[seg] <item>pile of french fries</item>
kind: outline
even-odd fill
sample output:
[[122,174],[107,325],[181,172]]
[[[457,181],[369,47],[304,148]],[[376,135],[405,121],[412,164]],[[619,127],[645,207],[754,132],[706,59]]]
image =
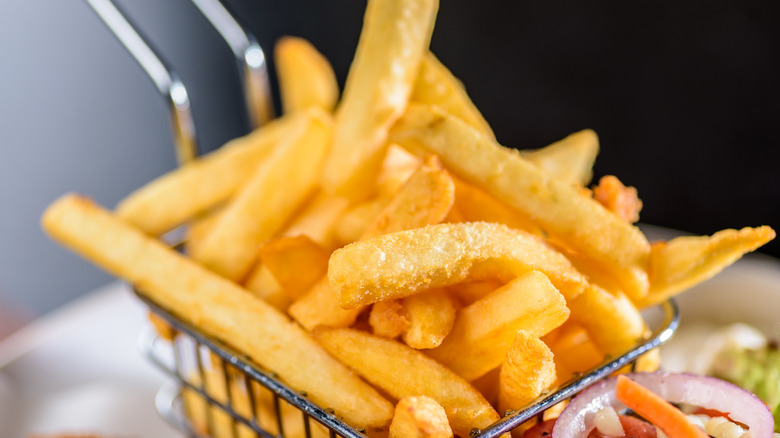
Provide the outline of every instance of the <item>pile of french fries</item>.
[[[499,420],[506,411],[518,409],[610,355],[622,354],[647,334],[639,309],[662,301],[711,276],[776,235],[770,227],[725,230],[708,237],[683,237],[651,244],[635,225],[641,205],[636,190],[609,176],[588,189],[599,144],[595,133],[585,129],[542,149],[520,151],[501,146],[462,85],[428,50],[438,5],[436,0],[369,0],[357,52],[341,97],[329,62],[304,39],[285,37],[274,50],[284,115],[260,129],[147,184],[127,197],[111,212],[78,195],[66,195],[51,205],[42,218],[49,235],[135,286],[147,296],[213,338],[224,341],[354,427],[372,436],[409,437],[464,437]],[[187,224],[186,256],[170,249],[158,236]]]

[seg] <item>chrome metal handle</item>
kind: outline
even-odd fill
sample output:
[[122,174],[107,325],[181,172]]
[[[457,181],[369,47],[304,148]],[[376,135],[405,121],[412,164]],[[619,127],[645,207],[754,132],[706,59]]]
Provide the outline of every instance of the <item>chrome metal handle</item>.
[[143,69],[170,106],[170,116],[177,158],[180,164],[194,159],[198,154],[198,150],[195,127],[191,111],[189,98],[186,88],[177,75],[161,58],[152,48],[120,10],[111,0],[85,0],[92,8]]
[[254,129],[262,125],[271,119],[274,113],[268,76],[266,58],[264,52],[253,36],[244,30],[238,22],[218,0],[191,0],[218,32],[232,51],[237,61],[242,84],[247,112],[249,126]]

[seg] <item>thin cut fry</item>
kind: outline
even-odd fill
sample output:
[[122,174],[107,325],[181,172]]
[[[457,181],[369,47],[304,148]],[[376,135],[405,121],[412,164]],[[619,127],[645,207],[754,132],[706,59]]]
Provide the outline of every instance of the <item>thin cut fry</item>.
[[331,256],[328,273],[331,284],[338,294],[339,303],[347,309],[387,299],[405,297],[429,288],[444,287],[467,281],[494,278],[507,281],[530,270],[539,270],[548,276],[553,284],[569,300],[577,296],[588,286],[588,282],[570,263],[566,258],[532,235],[497,224],[477,222],[473,223],[442,224],[384,235],[351,244],[335,251]]
[[427,51],[438,7],[438,0],[373,0],[367,4],[364,20],[364,24],[354,59],[347,78],[342,100],[336,110],[333,147],[325,166],[322,184],[326,191],[355,199],[367,199],[375,188],[376,180],[385,153],[388,130],[402,113],[406,105],[424,55]]
[[309,42],[303,38],[293,37],[283,37],[277,41],[274,50],[274,59],[277,72],[282,108],[285,114],[308,109],[309,107],[314,106],[328,112],[332,111],[337,103],[339,92],[335,74],[328,60]]
[[524,150],[520,151],[521,156],[564,184],[581,187],[587,186],[592,177],[592,169],[599,150],[599,142],[596,133],[589,129],[573,133],[563,139],[537,150]]
[[132,193],[117,205],[116,212],[119,217],[151,235],[160,235],[181,225],[190,219],[229,199],[244,182],[249,179],[263,160],[273,153],[280,141],[289,135],[290,131],[304,115],[292,117],[283,117],[267,124],[250,134],[233,140],[211,153],[184,165],[175,170],[156,179]]
[[445,409],[453,431],[460,436],[468,436],[471,429],[486,427],[499,419],[498,414],[470,384],[442,365],[418,351],[398,342],[351,329],[322,327],[315,330],[313,334],[326,350],[354,370],[368,381],[397,399],[418,395],[424,395],[432,398]]
[[747,253],[756,249],[773,239],[776,235],[774,230],[766,225],[755,228],[746,227],[740,230],[729,229],[720,231],[710,236],[683,236],[675,238],[668,242],[657,243],[652,246],[651,259],[651,282],[650,293],[647,298],[639,303],[641,307],[649,306],[661,302],[674,295],[712,277]]
[[507,351],[505,360],[501,366],[499,378],[499,411],[503,412],[509,409],[516,410],[524,407],[540,396],[543,390],[549,389],[556,379],[556,371],[552,351],[539,338],[524,331],[518,331],[512,344]]
[[400,399],[396,406],[395,413],[389,431],[389,438],[451,438],[453,433],[448,422],[444,408],[431,398],[426,396],[411,396]]
[[450,172],[469,182],[479,186],[498,199],[531,218],[556,240],[560,240],[573,249],[587,254],[604,265],[605,269],[617,278],[631,297],[637,299],[646,295],[648,287],[647,271],[650,247],[641,231],[612,214],[594,200],[584,196],[575,189],[554,179],[521,157],[516,151],[503,147],[460,120],[434,107],[410,103],[404,115],[392,128],[390,140],[418,155],[438,154]]
[[423,59],[420,69],[415,82],[410,101],[425,104],[435,105],[453,115],[460,118],[465,122],[489,136],[494,137],[492,130],[487,122],[468,96],[463,85],[431,52],[427,52]]
[[417,349],[428,349],[438,347],[450,332],[455,322],[457,307],[452,297],[445,290],[431,290],[401,299],[404,312],[410,324],[402,334],[402,340],[411,347]]
[[357,427],[380,427],[389,423],[394,412],[391,404],[318,346],[305,331],[282,314],[230,281],[218,276],[139,231],[88,200],[75,195],[65,195],[48,208],[42,219],[43,228],[55,239],[114,274],[137,286],[158,304],[177,313],[184,320],[199,327],[205,334],[225,341],[267,369],[277,373],[281,379],[298,390],[305,390],[314,403],[333,408],[336,414]]
[[213,271],[235,281],[242,281],[248,276],[257,256],[257,247],[276,233],[303,202],[313,193],[331,137],[330,119],[328,115],[312,108],[305,113],[307,117],[302,118],[296,128],[295,135],[289,137],[258,169],[223,213],[212,231],[189,255]]
[[451,333],[447,336],[439,347],[427,351],[428,355],[443,364],[468,381],[479,378],[502,363],[518,331],[523,330],[536,337],[543,336],[562,324],[569,317],[569,310],[562,295],[556,290],[544,274],[537,271],[529,271],[494,292],[462,310],[459,314]]
[[646,336],[647,329],[641,314],[637,308],[629,298],[620,291],[609,292],[595,285],[590,285],[579,296],[566,302],[572,311],[572,317],[585,327],[594,343],[603,351],[610,354],[622,354]]

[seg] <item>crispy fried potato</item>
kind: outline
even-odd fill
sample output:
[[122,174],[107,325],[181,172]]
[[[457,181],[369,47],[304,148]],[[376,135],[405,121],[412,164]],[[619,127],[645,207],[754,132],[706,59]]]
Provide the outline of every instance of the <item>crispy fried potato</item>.
[[[419,227],[443,220],[453,203],[453,185],[447,173],[441,167],[437,159],[431,157],[422,164],[376,217],[363,235],[367,236],[376,235],[380,233]],[[326,278],[289,307],[290,315],[309,330],[320,324],[339,327],[351,325],[363,308],[356,306],[350,309],[345,309],[340,306],[335,292]]]
[[378,336],[393,339],[399,336],[407,330],[410,325],[410,322],[405,313],[404,308],[400,300],[388,300],[375,303],[371,306],[368,322],[372,329],[372,333]]
[[349,366],[368,381],[397,399],[412,396],[425,395],[437,401],[445,410],[453,431],[460,436],[467,436],[473,427],[483,428],[498,420],[498,414],[472,386],[447,368],[420,352],[398,342],[351,329],[320,327],[313,332],[314,337],[334,356]]
[[217,273],[235,281],[242,281],[248,276],[257,256],[257,247],[276,233],[307,198],[313,194],[331,137],[331,127],[328,115],[313,108],[306,111],[307,117],[300,119],[294,132],[258,169],[220,216],[219,220],[212,231],[190,254],[195,259]]
[[425,104],[435,105],[462,120],[490,137],[494,137],[492,130],[487,122],[468,96],[463,85],[431,52],[427,52],[423,59],[411,94],[410,101]]
[[288,308],[293,300],[276,279],[268,268],[261,265],[257,265],[244,284],[247,289],[266,302],[281,311],[286,312]]
[[135,285],[158,304],[173,311],[184,320],[199,327],[206,335],[225,341],[265,368],[278,374],[281,379],[294,388],[306,391],[313,402],[333,408],[337,415],[356,427],[381,427],[390,423],[393,406],[375,390],[363,382],[343,365],[329,355],[301,328],[275,309],[229,280],[220,277],[148,236],[84,198],[74,195],[66,195],[51,205],[43,215],[42,224],[45,231],[55,239],[115,275]]
[[305,235],[324,248],[330,251],[338,247],[335,230],[337,226],[337,221],[346,210],[350,202],[346,199],[324,194],[325,193],[317,193],[314,197],[288,226],[282,234],[288,236]]
[[455,207],[464,221],[473,222],[481,221],[499,223],[515,229],[526,231],[535,235],[543,235],[541,228],[529,218],[513,210],[478,187],[468,183],[459,178],[453,177],[456,189],[454,209]]
[[565,383],[571,379],[575,373],[582,373],[588,371],[605,359],[605,355],[591,340],[585,328],[571,318],[562,325],[541,339],[549,348],[553,354],[558,385]]
[[556,382],[556,371],[552,351],[538,337],[521,330],[517,332],[513,341],[506,353],[506,357],[501,366],[499,378],[499,411],[516,410],[523,408],[540,396],[543,391],[551,387]]
[[367,199],[375,189],[376,181],[386,149],[388,130],[402,113],[406,105],[423,58],[428,49],[438,6],[438,0],[375,0],[368,3],[365,14],[364,23],[353,62],[347,77],[342,99],[336,111],[333,146],[325,167],[322,184],[326,191],[355,199]]
[[643,205],[641,200],[639,199],[637,189],[633,187],[627,187],[616,177],[612,175],[606,175],[599,180],[599,184],[593,188],[593,198],[626,222],[633,223],[639,221],[639,214]]
[[407,297],[401,300],[403,311],[410,324],[402,334],[402,339],[404,343],[415,349],[429,349],[439,346],[451,330],[455,322],[457,307],[452,297],[445,290],[431,290]]
[[426,396],[410,396],[402,399],[397,403],[394,416],[389,429],[389,438],[453,438],[453,433],[448,422],[444,408],[433,399]]
[[300,235],[293,237],[283,237],[270,240],[261,245],[258,252],[260,261],[267,268],[287,294],[293,299],[297,298],[310,288],[327,273],[327,268],[329,253],[305,235]]
[[637,308],[627,296],[620,291],[609,292],[595,285],[590,285],[578,296],[566,302],[572,313],[572,317],[585,327],[591,338],[602,351],[615,355],[624,353],[647,335],[648,331],[641,314]]
[[335,108],[339,94],[339,89],[335,74],[328,60],[309,42],[303,38],[293,37],[284,37],[277,40],[274,49],[274,58],[277,74],[283,113],[287,114],[307,109],[313,106],[329,112]]
[[382,197],[391,198],[406,182],[422,163],[421,159],[397,145],[390,144],[383,162],[381,173],[377,177],[378,193],[378,197]]
[[599,142],[596,133],[589,129],[573,133],[563,139],[537,150],[521,150],[520,155],[524,158],[564,184],[581,187],[587,186],[592,178],[592,169],[599,150]]
[[502,286],[504,283],[494,279],[486,279],[484,280],[480,280],[456,284],[447,288],[447,291],[452,295],[457,298],[462,305],[468,305],[487,295]]
[[356,242],[337,250],[330,257],[328,276],[342,307],[351,308],[382,300],[409,296],[429,288],[444,287],[466,281],[494,278],[506,281],[530,270],[538,270],[549,276],[550,280],[568,300],[577,296],[588,286],[588,282],[570,263],[566,258],[532,235],[497,224],[477,222],[473,223],[441,224],[379,236],[369,240]]
[[553,286],[545,275],[537,271],[529,271],[485,297],[461,310],[451,332],[437,348],[425,351],[428,355],[445,365],[468,382],[478,378],[502,364],[518,330],[523,330],[536,337],[543,336],[562,324],[569,316],[569,310],[562,295]]
[[517,151],[505,148],[459,119],[433,107],[411,103],[404,114],[391,130],[390,140],[418,155],[437,154],[452,173],[473,184],[478,185],[496,198],[533,219],[551,236],[577,251],[586,253],[599,262],[622,284],[625,291],[635,300],[646,295],[648,288],[647,268],[649,260],[650,246],[643,234],[636,228],[615,216],[594,200],[584,196],[575,189],[551,177],[521,157]]
[[280,143],[295,130],[298,123],[305,114],[292,117],[284,117],[271,122],[246,136],[232,140],[213,152],[208,154],[156,179],[130,194],[117,205],[116,212],[119,217],[151,235],[160,235],[177,227],[201,213],[205,212],[232,197],[239,187],[250,178],[262,161],[272,154]]
[[647,298],[639,302],[641,307],[657,304],[676,294],[712,277],[747,253],[756,249],[773,239],[776,235],[774,230],[766,225],[755,228],[746,227],[740,230],[729,229],[720,231],[710,236],[683,236],[675,238],[668,242],[660,242],[653,245],[651,255],[651,282],[650,293]]
[[342,245],[359,240],[379,214],[386,207],[389,200],[382,198],[375,198],[355,204],[345,210],[335,225],[335,232],[336,240]]

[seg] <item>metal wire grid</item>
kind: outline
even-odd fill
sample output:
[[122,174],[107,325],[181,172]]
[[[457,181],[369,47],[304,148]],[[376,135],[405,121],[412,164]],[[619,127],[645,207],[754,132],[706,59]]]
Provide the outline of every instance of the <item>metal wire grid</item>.
[[[157,395],[157,408],[167,421],[191,437],[237,438],[250,437],[278,438],[293,437],[331,437],[366,438],[366,431],[355,429],[341,421],[333,410],[314,405],[304,393],[293,390],[280,381],[274,373],[263,370],[222,342],[207,337],[194,327],[184,322],[137,291],[137,295],[158,315],[171,325],[173,342],[165,341],[151,329],[142,336],[140,345],[143,352],[153,363],[173,377],[177,385],[165,385]],[[659,346],[671,337],[679,322],[678,308],[672,300],[656,307],[648,317],[654,329],[650,337],[619,357],[609,359],[589,372],[567,383],[553,392],[544,395],[534,403],[521,410],[510,412],[500,420],[484,430],[473,429],[470,437],[491,438],[498,437],[573,395],[593,383],[636,361],[639,356]]]

